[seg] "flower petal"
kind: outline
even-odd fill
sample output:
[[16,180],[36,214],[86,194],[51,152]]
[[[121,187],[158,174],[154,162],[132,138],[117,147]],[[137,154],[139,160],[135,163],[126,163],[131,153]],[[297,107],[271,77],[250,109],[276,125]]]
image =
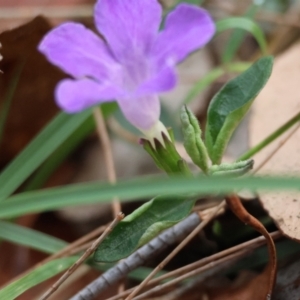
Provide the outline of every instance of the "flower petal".
[[169,13],[166,19],[164,29],[159,35],[156,41],[153,53],[159,66],[164,63],[167,64],[175,64],[184,59],[187,55],[206,44],[211,39],[215,32],[215,25],[208,12],[195,6],[186,4],[179,4],[173,12]]
[[49,61],[63,70],[67,73],[77,78],[89,76],[99,80],[107,79],[118,67],[104,41],[90,30],[86,28],[81,24],[69,22],[58,27],[49,32],[42,40],[38,48],[46,56]]
[[149,95],[147,96],[143,96],[136,98],[120,98],[117,100],[121,110],[128,121],[136,127],[142,130],[148,130],[159,120],[160,112],[160,104],[158,96],[154,95]]
[[177,80],[177,75],[172,67],[165,66],[163,69],[154,76],[145,82],[138,88],[137,93],[138,94],[145,95],[153,93],[158,93],[167,91],[172,89],[176,86]]
[[137,56],[143,55],[149,52],[158,31],[161,19],[162,9],[157,0],[98,0],[95,6],[95,20],[96,26],[100,33],[103,34],[117,60],[121,62],[127,61]]
[[68,113],[76,113],[81,111],[94,105],[115,100],[115,98],[121,95],[115,87],[111,86],[102,85],[92,80],[88,79],[75,80],[69,79],[64,79],[58,83],[55,91],[56,101],[59,107],[63,110]]

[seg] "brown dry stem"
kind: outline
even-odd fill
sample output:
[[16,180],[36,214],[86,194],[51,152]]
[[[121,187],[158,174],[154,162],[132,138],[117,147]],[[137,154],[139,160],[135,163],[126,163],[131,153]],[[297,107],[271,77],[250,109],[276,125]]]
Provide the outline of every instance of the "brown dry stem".
[[[156,285],[163,280],[168,279],[174,277],[180,276],[189,272],[205,266],[209,265],[213,262],[217,262],[221,259],[228,257],[233,254],[236,254],[238,257],[238,252],[241,256],[243,254],[245,249],[252,251],[266,243],[266,240],[264,236],[261,236],[256,238],[238,245],[199,260],[195,262],[167,273],[149,281],[147,286],[151,286]],[[121,299],[126,296],[130,294],[135,288],[130,288],[132,289],[127,290],[122,293],[112,297],[106,300],[116,300]],[[274,240],[282,236],[282,234],[279,230],[270,234]],[[207,269],[202,269],[203,271]]]
[[[106,127],[103,115],[101,109],[97,106],[93,111],[94,118],[96,123],[96,127],[99,139],[102,143],[102,147],[105,159],[106,169],[107,171],[108,181],[113,184],[116,183],[116,175],[113,157],[112,153],[112,149],[108,133]],[[121,210],[121,206],[119,201],[117,198],[113,198],[112,206],[114,217],[118,215]]]
[[224,207],[226,201],[222,201],[215,209],[212,213],[211,212],[210,218],[208,218],[196,227],[179,245],[161,262],[146,278],[125,300],[130,300],[138,294],[147,284],[153,277],[158,272],[163,269],[168,262],[194,238],[210,221],[218,212],[218,211]]
[[269,262],[265,270],[269,277],[269,281],[265,291],[262,291],[262,299],[271,299],[272,292],[276,281],[277,263],[276,249],[274,242],[272,238],[266,229],[261,223],[261,222],[254,217],[249,213],[245,209],[237,195],[230,195],[225,198],[227,204],[233,213],[244,223],[252,227],[263,235],[266,239],[268,248],[269,258]]

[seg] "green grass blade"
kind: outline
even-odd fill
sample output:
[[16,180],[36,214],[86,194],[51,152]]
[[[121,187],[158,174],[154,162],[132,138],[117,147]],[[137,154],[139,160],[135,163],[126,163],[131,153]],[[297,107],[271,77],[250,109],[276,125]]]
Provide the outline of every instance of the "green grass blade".
[[189,92],[183,101],[184,104],[188,104],[195,100],[197,96],[213,83],[226,73],[226,72],[239,73],[243,72],[250,67],[252,63],[244,62],[236,62],[228,64],[226,66],[222,67],[217,67],[213,69],[209,72],[194,85]]
[[[230,62],[234,57],[237,51],[244,39],[245,35],[245,31],[241,29],[235,29],[228,41],[224,51],[222,55],[222,62],[226,64]],[[251,20],[253,20],[253,18],[259,9],[261,5],[252,4],[249,8],[245,14],[244,18],[245,17]]]
[[107,183],[88,183],[72,185],[38,191],[23,193],[11,197],[7,201],[0,203],[0,218],[6,218],[17,217],[29,213],[53,210],[70,206],[98,203],[109,203],[113,197],[118,197],[121,201],[136,200],[152,197],[163,194],[186,194],[190,195],[194,193],[198,195],[204,195],[222,193],[226,194],[241,189],[248,189],[253,191],[260,190],[271,190],[275,191],[282,190],[300,190],[300,177],[295,177],[291,178],[287,177],[245,177],[237,179],[221,178],[214,177],[210,178],[202,177],[191,178],[183,177],[166,178],[165,176],[147,176],[134,179],[120,181],[114,185]]
[[12,101],[14,95],[24,66],[24,64],[21,64],[17,69],[13,77],[14,77],[9,87],[8,86],[7,94],[5,95],[0,114],[0,142],[1,142],[3,135],[4,130],[9,111]]
[[5,221],[0,221],[0,238],[11,242],[17,244],[25,246],[47,253],[53,253],[61,249],[67,245],[67,243],[59,239],[38,231]]
[[258,144],[252,148],[248,150],[248,151],[238,158],[238,162],[240,160],[246,160],[252,157],[257,153],[267,146],[284,133],[294,125],[300,121],[300,113],[297,113],[297,114],[280,127]]
[[220,20],[216,22],[217,32],[218,33],[220,33],[226,30],[231,29],[241,29],[245,30],[249,32],[253,35],[257,42],[263,54],[266,55],[267,53],[267,45],[264,33],[261,29],[254,21],[244,17],[231,17],[233,18],[228,18]]
[[36,269],[25,276],[17,280],[0,290],[0,299],[7,300],[13,300],[15,299],[24,292],[34,286],[58,274],[67,269],[77,261],[78,257],[69,257],[67,258],[62,258],[51,261],[41,266],[36,268]]
[[225,71],[220,67],[216,67],[218,68],[213,69],[202,78],[194,85],[185,98],[183,102],[184,104],[188,104],[192,102],[195,98],[211,84],[223,75],[224,75]]
[[94,122],[92,116],[91,116],[64,142],[59,147],[41,166],[32,176],[26,184],[22,191],[27,191],[37,189],[43,186],[51,175],[67,157],[94,128]]
[[[87,122],[91,115],[91,110],[87,110],[81,113],[72,115],[68,115],[62,112],[57,115],[30,143],[8,166],[0,175],[0,201],[3,200],[13,193],[26,179],[58,149],[60,150],[52,157],[52,161],[48,162],[48,168],[50,163],[52,164],[49,170],[43,168],[40,172],[41,178],[35,178],[33,183],[29,184],[30,189],[38,186],[44,182],[52,172],[73,149],[70,145],[66,145],[66,140],[71,139],[74,147],[84,138],[84,134],[88,133],[90,129],[90,124],[81,129]],[[109,103],[103,106],[103,111],[105,117],[117,108],[116,103]],[[84,130],[76,135],[76,130]],[[55,155],[61,156],[57,158]]]
[[92,112],[86,111],[82,113],[74,115],[68,115],[64,113],[59,113],[37,136],[9,165],[0,175],[0,200],[3,200],[15,191],[40,165],[88,118]]

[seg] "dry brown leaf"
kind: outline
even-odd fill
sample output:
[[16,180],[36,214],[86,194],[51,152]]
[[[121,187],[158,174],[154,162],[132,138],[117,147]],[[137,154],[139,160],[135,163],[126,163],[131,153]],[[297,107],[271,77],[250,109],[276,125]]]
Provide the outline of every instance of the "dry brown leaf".
[[1,53],[3,57],[0,67],[2,71],[0,83],[0,109],[3,103],[4,98],[13,82],[18,68],[22,68],[21,75],[11,103],[8,117],[5,126],[4,134],[0,149],[0,165],[3,165],[12,159],[37,133],[54,116],[58,110],[53,100],[53,91],[56,84],[60,79],[64,77],[63,73],[48,63],[42,54],[38,53],[37,46],[41,39],[51,28],[47,21],[43,17],[38,17],[28,23],[15,29],[1,33],[0,37],[2,45]]
[[[297,113],[300,111],[299,85],[300,73],[300,43],[296,45],[276,59],[272,75],[267,85],[255,101],[250,123],[250,145],[254,146],[265,138]],[[264,207],[277,224],[284,234],[294,239],[300,240],[300,193],[286,193],[266,194],[261,194],[261,200]],[[263,167],[258,174],[279,174],[300,175],[300,142],[300,130],[298,130],[278,151]],[[257,166],[268,157],[268,156],[289,133],[290,130],[277,140],[254,156],[255,164]]]
[[253,278],[252,273],[251,275],[243,273],[236,280],[232,285],[224,289],[212,291],[208,293],[209,297],[207,298],[210,300],[268,300],[271,298],[266,298],[265,292],[265,288],[268,284],[269,278],[268,270],[266,269],[262,273]]

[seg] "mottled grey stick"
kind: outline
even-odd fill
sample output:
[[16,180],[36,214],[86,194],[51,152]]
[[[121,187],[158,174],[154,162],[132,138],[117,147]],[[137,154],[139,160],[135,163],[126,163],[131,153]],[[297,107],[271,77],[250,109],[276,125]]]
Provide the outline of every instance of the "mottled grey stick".
[[71,298],[70,300],[92,300],[100,293],[123,278],[130,272],[147,262],[148,259],[157,255],[168,246],[182,239],[196,227],[201,221],[199,216],[197,213],[193,213],[184,220],[165,231],[125,259],[121,261],[99,277]]

